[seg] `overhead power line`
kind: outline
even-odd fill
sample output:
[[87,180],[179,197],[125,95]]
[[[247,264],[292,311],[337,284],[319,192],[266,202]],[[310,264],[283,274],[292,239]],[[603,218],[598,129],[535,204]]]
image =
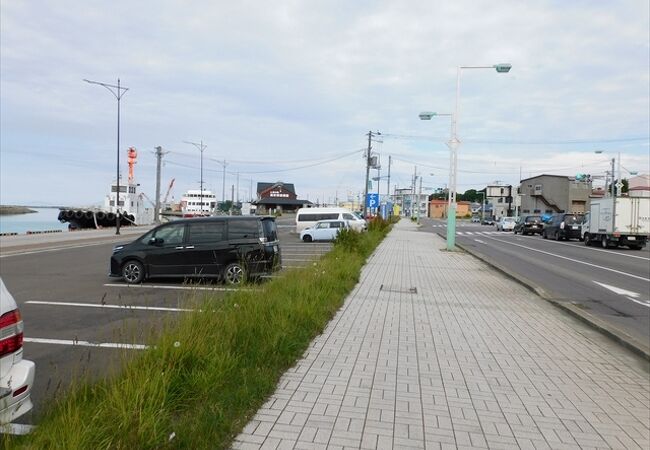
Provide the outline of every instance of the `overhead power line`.
[[[561,145],[584,144],[599,144],[623,142],[645,142],[650,141],[650,136],[634,136],[632,137],[610,138],[588,139],[547,140],[518,140],[496,139],[464,138],[462,143],[483,144],[521,145]],[[443,137],[420,135],[388,134],[382,134],[386,137],[396,139],[418,140],[439,141],[443,142],[447,140],[448,136]]]
[[[289,168],[269,170],[259,171],[244,171],[238,173],[242,174],[254,174],[277,173],[285,172],[313,167],[325,164],[348,157],[362,152],[366,149],[359,149],[352,152],[350,152],[331,158],[317,161],[311,160],[312,164],[298,166]],[[191,165],[181,163],[167,159],[165,163],[187,168],[196,169],[196,167]],[[221,170],[211,169],[203,169],[212,172],[222,171]],[[269,164],[270,161],[265,161],[265,164]]]

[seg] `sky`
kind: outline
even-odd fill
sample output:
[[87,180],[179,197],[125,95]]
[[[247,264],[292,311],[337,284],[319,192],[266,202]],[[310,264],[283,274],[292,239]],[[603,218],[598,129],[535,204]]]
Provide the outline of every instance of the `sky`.
[[[314,201],[346,200],[363,192],[368,131],[379,132],[370,143],[383,168],[371,171],[371,177],[380,177],[379,194],[395,187],[409,187],[416,169],[425,192],[448,186],[450,116],[440,116],[424,122],[417,118],[421,110],[447,114],[455,112],[458,66],[488,66],[484,69],[461,69],[457,121],[459,146],[457,190],[480,189],[496,181],[517,185],[520,179],[544,173],[562,175],[591,174],[599,184],[614,158],[620,159],[624,179],[631,172],[650,172],[650,13],[648,0],[500,1],[250,1],[45,1],[0,0],[0,204],[89,206],[102,203],[117,172],[117,99],[105,88],[83,82],[88,79],[128,87],[120,102],[120,162],[123,181],[127,178],[126,153],[129,146],[138,149],[135,177],[148,197],[155,197],[156,147],[163,147],[162,194],[174,178],[170,196],[177,200],[187,189],[198,189],[201,177],[201,152],[188,142],[204,142],[203,175],[205,187],[230,200],[233,188],[244,201],[257,182],[293,182],[299,197]],[[505,75],[488,67],[502,62],[513,65]]]

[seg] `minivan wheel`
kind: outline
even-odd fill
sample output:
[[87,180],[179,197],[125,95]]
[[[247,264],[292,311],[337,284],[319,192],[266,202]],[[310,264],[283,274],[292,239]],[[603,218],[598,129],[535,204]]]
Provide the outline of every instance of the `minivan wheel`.
[[559,232],[558,230],[555,234],[555,239],[556,241],[560,241],[561,239],[561,237]]
[[122,268],[122,276],[125,281],[130,284],[137,284],[142,282],[144,278],[144,268],[141,262],[134,260],[132,260],[125,263]]
[[541,233],[543,238],[544,239],[548,239],[548,236],[546,232],[545,231]]
[[244,270],[241,264],[237,263],[230,263],[224,270],[223,275],[223,279],[226,284],[233,285],[237,285],[242,283],[246,280],[246,275]]
[[312,237],[309,235],[307,234],[303,236],[303,241],[308,243],[311,242],[312,242]]

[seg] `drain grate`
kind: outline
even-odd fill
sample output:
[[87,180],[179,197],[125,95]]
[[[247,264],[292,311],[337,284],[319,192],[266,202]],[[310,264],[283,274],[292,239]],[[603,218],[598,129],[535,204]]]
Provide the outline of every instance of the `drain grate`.
[[380,291],[398,293],[413,294],[417,294],[417,288],[415,287],[403,288],[404,287],[387,286],[383,284],[382,284],[379,289]]

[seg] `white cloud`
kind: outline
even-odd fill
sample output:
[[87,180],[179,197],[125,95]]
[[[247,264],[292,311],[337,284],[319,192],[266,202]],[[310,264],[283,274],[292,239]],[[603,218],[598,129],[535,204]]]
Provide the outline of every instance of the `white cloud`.
[[[457,65],[513,63],[511,74],[465,70],[462,75],[459,131],[462,140],[459,185],[477,187],[497,176],[511,183],[519,179],[519,163],[561,174],[568,154],[574,159],[571,169],[599,148],[619,152],[637,168],[648,167],[648,138],[650,134],[649,11],[647,2],[465,1],[449,2],[404,2],[284,1],[262,6],[257,2],[77,2],[2,2],[0,52],[1,203],[20,203],[23,198],[67,198],[68,203],[101,201],[115,170],[115,99],[105,90],[82,82],[83,77],[112,83],[119,77],[129,89],[122,102],[122,147],[136,146],[142,155],[136,172],[146,192],[153,194],[154,166],[151,150],[157,145],[188,154],[168,156],[195,169],[166,165],[163,177],[176,177],[179,191],[197,185],[199,160],[182,140],[204,140],[208,145],[206,166],[215,190],[221,191],[220,168],[214,159],[268,161],[267,165],[230,163],[229,172],[250,172],[287,167],[273,160],[318,159],[367,146],[365,135],[369,129],[397,135],[432,136],[438,140],[385,138],[382,155],[395,154],[392,178],[400,185],[409,184],[414,161],[440,185],[446,183],[448,120],[418,122],[417,113],[425,109],[448,113],[453,109]],[[362,158],[350,158],[309,169],[267,175],[295,184],[300,195],[335,197],[337,190],[361,191],[365,172]],[[269,181],[264,174],[252,174],[254,181]],[[228,186],[236,181],[228,174]]]

